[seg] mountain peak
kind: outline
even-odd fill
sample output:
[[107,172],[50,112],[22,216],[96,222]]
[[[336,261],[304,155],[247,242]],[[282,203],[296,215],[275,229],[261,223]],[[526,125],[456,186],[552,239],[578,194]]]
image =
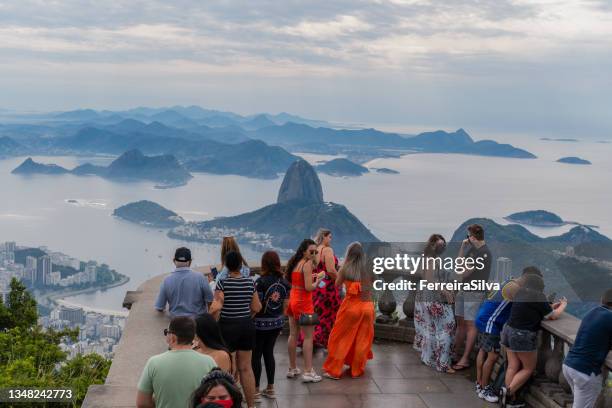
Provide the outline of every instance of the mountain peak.
[[294,162],[287,171],[284,178],[279,191],[277,202],[282,203],[297,200],[305,203],[310,202],[323,203],[323,193],[321,183],[313,167],[304,160],[301,159]]

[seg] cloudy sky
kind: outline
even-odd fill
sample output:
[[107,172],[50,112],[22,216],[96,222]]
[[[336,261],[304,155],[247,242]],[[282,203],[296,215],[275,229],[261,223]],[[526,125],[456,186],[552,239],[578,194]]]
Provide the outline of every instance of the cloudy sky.
[[322,0],[168,1],[162,0],[99,1],[89,0],[59,1],[0,0],[0,108],[26,110],[56,110],[86,107],[114,109],[142,105],[193,104],[243,113],[288,111],[315,118],[366,124],[402,124],[407,126],[482,129],[502,133],[564,134],[585,137],[612,138],[612,0]]

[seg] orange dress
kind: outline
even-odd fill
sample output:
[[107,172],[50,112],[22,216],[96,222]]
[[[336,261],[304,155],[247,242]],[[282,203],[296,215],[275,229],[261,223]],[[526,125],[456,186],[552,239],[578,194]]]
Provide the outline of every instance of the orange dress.
[[373,358],[372,347],[374,335],[374,321],[375,317],[374,304],[371,300],[362,299],[361,282],[345,281],[346,296],[341,305],[328,341],[328,355],[323,367],[326,372],[335,377],[340,377],[345,364],[350,366],[352,377],[358,377],[364,374],[366,361]]
[[291,289],[289,299],[289,303],[286,314],[298,320],[301,314],[310,314],[314,313],[314,305],[312,296],[312,292],[305,291],[303,267],[305,264],[301,263],[301,268],[298,268],[300,264],[296,268],[296,270],[292,271],[291,278]]

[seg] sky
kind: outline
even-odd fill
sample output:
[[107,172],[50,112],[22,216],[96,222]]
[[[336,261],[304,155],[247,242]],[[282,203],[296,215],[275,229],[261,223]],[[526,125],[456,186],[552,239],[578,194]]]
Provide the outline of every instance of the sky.
[[312,118],[368,125],[399,124],[410,126],[479,129],[492,132],[603,138],[612,138],[612,0],[459,0],[439,1],[417,0],[291,0],[199,1],[178,0],[118,1],[70,0],[62,1],[0,0],[0,109],[57,111],[77,108],[118,109],[139,106],[197,105],[244,114],[287,111]]

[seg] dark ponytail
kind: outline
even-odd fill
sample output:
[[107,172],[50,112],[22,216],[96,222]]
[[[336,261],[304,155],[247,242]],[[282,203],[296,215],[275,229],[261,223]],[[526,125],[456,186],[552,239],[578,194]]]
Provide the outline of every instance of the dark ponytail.
[[312,239],[304,239],[301,243],[297,249],[295,254],[288,261],[285,273],[287,280],[291,281],[291,274],[299,262],[303,257],[304,252],[306,251],[308,247],[312,245],[317,245]]

